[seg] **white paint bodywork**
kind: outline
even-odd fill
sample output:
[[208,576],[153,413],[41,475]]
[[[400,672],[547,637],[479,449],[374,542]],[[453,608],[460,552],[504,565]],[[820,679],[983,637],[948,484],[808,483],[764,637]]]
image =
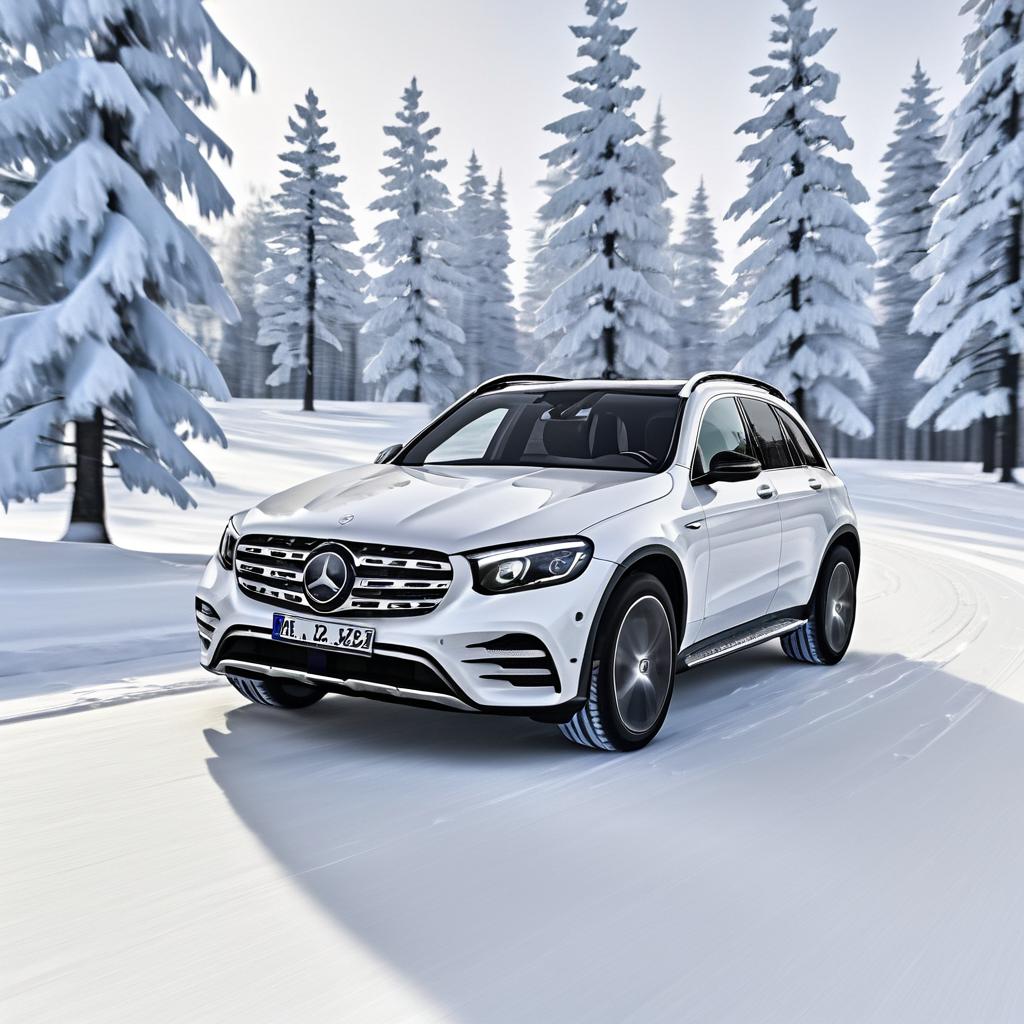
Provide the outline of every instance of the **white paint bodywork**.
[[[750,386],[724,381],[703,385],[686,401],[673,463],[660,474],[554,468],[363,466],[332,473],[269,497],[236,520],[242,533],[266,533],[426,548],[447,553],[453,565],[453,583],[440,605],[428,614],[357,620],[377,628],[377,644],[421,651],[441,665],[474,704],[507,709],[556,706],[576,696],[590,630],[603,598],[624,564],[651,549],[671,554],[681,567],[686,587],[686,622],[679,638],[680,649],[766,614],[808,603],[827,543],[842,526],[857,522],[844,485],[830,469],[764,471],[755,481],[694,485],[690,471],[701,419],[709,403],[722,396],[753,397],[778,405],[799,420],[791,407]],[[475,592],[466,553],[481,548],[573,536],[584,536],[594,543],[594,559],[580,577],[567,583],[497,596]],[[537,636],[550,651],[562,685],[560,692],[538,691],[482,679],[463,659],[466,645],[505,633],[520,632]],[[221,617],[202,663],[207,667],[225,631],[233,627],[271,628],[274,607],[243,595],[233,577],[214,557],[206,567],[197,596],[213,605]],[[766,481],[774,492],[767,500],[756,495]],[[819,491],[809,487],[812,476],[823,485]]]

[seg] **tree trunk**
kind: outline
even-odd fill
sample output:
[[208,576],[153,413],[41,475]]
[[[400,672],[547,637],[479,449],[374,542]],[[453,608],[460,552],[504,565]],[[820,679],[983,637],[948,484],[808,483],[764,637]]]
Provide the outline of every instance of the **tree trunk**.
[[[1009,390],[1009,409],[1002,422],[1001,453],[1001,471],[1000,482],[1014,482],[1018,456],[1020,385],[1020,355],[1006,350],[1000,373],[1000,384]],[[1022,237],[1024,223],[1020,199],[1015,204],[1011,222],[1011,228],[1007,255],[1009,284],[1019,284],[1021,279]],[[1021,94],[1015,89],[1012,96],[1008,125],[1008,135],[1014,143],[1019,142],[1020,130],[1020,108]],[[1018,14],[1014,34],[1018,41],[1020,37],[1020,20]],[[1007,10],[1006,19],[1011,18],[1011,12]],[[1011,344],[1008,336],[1005,344]]]
[[1020,382],[1020,354],[1009,352],[1005,354],[1001,373],[1001,385],[1009,390],[1009,410],[1004,418],[1001,440],[1001,471],[1000,482],[1015,482],[1014,472],[1018,462]]
[[103,470],[104,431],[102,410],[97,410],[92,419],[75,422],[75,462],[76,470],[70,522],[63,540],[81,542],[110,543],[105,521],[105,496]]
[[997,422],[995,418],[985,416],[982,420],[982,473],[992,473],[996,467],[996,430]]
[[308,274],[306,300],[307,314],[306,339],[306,353],[303,404],[303,411],[314,412],[314,383],[316,292],[316,273],[313,265],[315,241],[315,231],[312,223],[307,230],[307,258]]

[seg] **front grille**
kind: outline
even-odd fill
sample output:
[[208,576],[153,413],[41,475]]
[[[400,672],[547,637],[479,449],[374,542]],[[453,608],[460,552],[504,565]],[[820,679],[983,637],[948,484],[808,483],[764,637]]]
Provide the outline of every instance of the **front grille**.
[[[404,547],[331,540],[347,549],[351,555],[356,577],[355,584],[345,603],[328,614],[350,618],[356,616],[399,616],[424,614],[435,608],[444,597],[452,582],[452,566],[446,555],[438,552]],[[305,597],[302,580],[305,564],[311,552],[327,539],[254,534],[241,537],[235,552],[236,579],[242,590],[254,599],[278,605],[289,605],[320,615],[326,614],[313,608]]]
[[224,661],[247,662],[326,677],[343,684],[349,679],[381,684],[419,692],[452,695],[452,690],[438,672],[422,662],[377,651],[372,658],[274,640],[270,638],[229,635],[221,644],[216,655],[218,667]]
[[540,639],[526,634],[506,634],[482,642],[467,644],[466,650],[474,653],[474,657],[464,658],[463,663],[473,665],[479,679],[505,682],[515,686],[540,687],[551,687],[560,693],[560,682],[550,654]]

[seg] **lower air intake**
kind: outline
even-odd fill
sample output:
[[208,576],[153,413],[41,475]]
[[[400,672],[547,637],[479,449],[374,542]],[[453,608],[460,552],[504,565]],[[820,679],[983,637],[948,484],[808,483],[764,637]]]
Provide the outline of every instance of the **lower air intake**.
[[465,649],[476,656],[463,659],[463,663],[472,666],[479,679],[504,682],[518,687],[549,687],[560,693],[560,681],[550,653],[540,640],[528,634],[509,633],[481,642],[468,644]]

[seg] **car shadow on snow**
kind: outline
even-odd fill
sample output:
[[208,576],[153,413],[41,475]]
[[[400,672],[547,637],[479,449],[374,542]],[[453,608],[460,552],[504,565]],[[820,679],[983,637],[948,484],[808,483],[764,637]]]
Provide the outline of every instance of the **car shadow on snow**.
[[[1024,841],[1024,822],[1016,815],[1012,842],[1003,804],[991,795],[992,778],[1014,787],[1024,768],[1024,707],[924,662],[854,651],[832,670],[793,665],[772,645],[679,677],[670,716],[660,737],[646,751],[620,756],[591,753],[565,743],[554,728],[518,719],[437,713],[357,699],[332,698],[297,714],[239,705],[208,735],[210,774],[244,823],[316,903],[460,1021],[762,1019],[768,1005],[775,1019],[863,1020],[902,992],[917,992],[898,1019],[977,1019],[977,988],[930,985],[970,934],[980,960],[1006,950],[1006,929],[982,943],[993,919],[1005,920],[1008,892],[1022,896],[1015,855]],[[995,854],[989,837],[998,825],[1002,840]]]

